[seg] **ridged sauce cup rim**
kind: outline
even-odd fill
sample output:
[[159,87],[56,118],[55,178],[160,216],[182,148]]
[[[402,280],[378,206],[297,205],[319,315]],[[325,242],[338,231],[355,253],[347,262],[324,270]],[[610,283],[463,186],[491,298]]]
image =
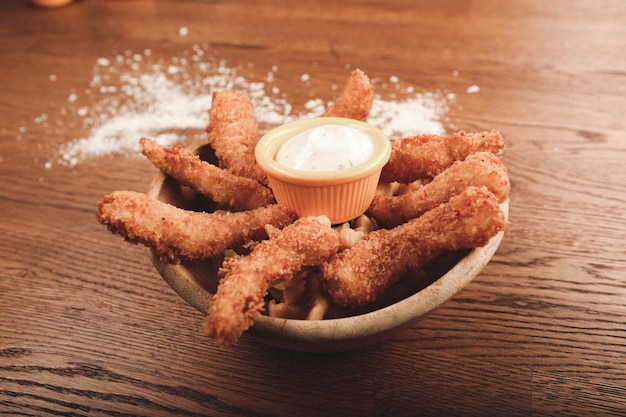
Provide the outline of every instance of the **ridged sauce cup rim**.
[[[381,130],[374,126],[358,120],[334,117],[320,117],[311,119],[301,120],[285,124],[275,128],[266,133],[258,142],[255,149],[255,157],[262,170],[269,176],[291,184],[316,186],[323,185],[331,185],[351,182],[368,176],[381,169],[388,162],[391,152],[391,144],[389,139]],[[352,127],[366,132],[372,139],[375,145],[375,153],[373,157],[366,161],[352,167],[329,171],[313,171],[294,169],[279,163],[274,159],[281,145],[288,140],[298,134],[307,130],[324,125],[339,125]]]

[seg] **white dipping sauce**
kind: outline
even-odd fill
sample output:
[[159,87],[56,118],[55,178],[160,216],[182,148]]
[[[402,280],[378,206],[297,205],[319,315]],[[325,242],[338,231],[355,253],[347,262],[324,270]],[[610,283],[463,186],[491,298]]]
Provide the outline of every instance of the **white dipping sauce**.
[[294,169],[312,171],[333,171],[348,168],[362,163],[372,158],[375,150],[373,142],[369,135],[362,130],[339,125],[323,125],[302,132],[288,140],[280,147],[274,159],[280,164]]

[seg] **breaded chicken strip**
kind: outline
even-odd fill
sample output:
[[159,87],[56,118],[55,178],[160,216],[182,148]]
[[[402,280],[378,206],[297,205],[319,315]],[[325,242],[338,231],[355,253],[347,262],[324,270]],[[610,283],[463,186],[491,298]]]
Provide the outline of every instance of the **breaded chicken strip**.
[[444,202],[448,201],[451,197],[460,193],[469,186],[486,186],[496,197],[500,204],[508,198],[510,188],[510,184],[506,168],[500,159],[491,152],[478,152],[468,156],[465,160],[456,162],[435,177],[432,181],[417,189],[398,196],[375,196],[366,214],[374,218],[380,226],[387,228],[394,227],[420,215]]
[[333,104],[327,109],[323,116],[330,117],[340,117],[358,120],[364,120],[369,114],[372,109],[374,88],[369,79],[361,70],[357,69],[352,72],[345,85]]
[[202,259],[214,257],[222,254],[224,250],[243,244],[251,240],[267,239],[266,224],[281,228],[293,222],[295,218],[290,210],[278,205],[273,205],[248,211],[234,213],[225,211],[219,211],[211,213],[187,211],[152,198],[145,194],[131,191],[115,191],[98,202],[98,220],[113,232],[122,235],[128,242],[145,244],[164,260],[175,262],[185,259]]
[[200,159],[201,158],[179,145],[167,146],[162,146],[154,141],[143,137],[140,141],[143,154],[152,162],[155,167],[174,178],[180,184],[185,185],[204,195],[220,205],[235,211],[243,211],[265,206],[275,203],[271,190],[252,179],[236,175]]
[[488,151],[495,154],[504,149],[504,140],[500,133],[496,132],[468,133],[462,131],[449,135],[443,136],[424,134],[392,141],[392,150],[390,159],[383,169],[381,175],[380,182],[391,182],[410,183],[420,179],[427,179],[432,178],[450,166],[456,161],[465,159],[470,154],[481,151]]
[[227,258],[220,271],[221,279],[216,293],[209,303],[207,319],[204,328],[207,334],[219,343],[235,343],[243,332],[249,328],[259,316],[264,306],[264,298],[269,288],[280,282],[291,280],[299,272],[306,268],[319,265],[339,250],[341,242],[338,233],[330,227],[330,222],[327,218],[305,217],[297,220],[280,231],[275,228],[270,227],[268,231],[270,238],[257,244],[248,256]]
[[445,252],[484,246],[492,237],[505,228],[505,219],[495,196],[484,187],[469,187],[462,193],[434,209],[393,229],[382,229],[372,232],[351,248],[343,251],[322,266],[322,282],[330,297],[338,304],[345,307],[354,307],[364,305],[372,302],[408,271],[422,267]]
[[209,111],[209,123],[206,129],[209,143],[215,151],[220,167],[228,170],[237,175],[253,179],[267,185],[267,178],[257,164],[254,154],[258,130],[258,124],[251,101],[248,97],[238,92],[222,91],[213,93],[211,107]]

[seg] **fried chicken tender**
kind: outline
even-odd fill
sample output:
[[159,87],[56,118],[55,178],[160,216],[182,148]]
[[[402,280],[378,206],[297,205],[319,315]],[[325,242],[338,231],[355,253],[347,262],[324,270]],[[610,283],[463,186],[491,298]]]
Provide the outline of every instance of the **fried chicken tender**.
[[98,202],[98,221],[107,226],[111,232],[119,234],[132,243],[140,243],[150,248],[163,259],[172,262],[177,262],[183,259],[205,259],[221,255],[226,249],[240,245],[252,240],[267,239],[266,224],[281,228],[295,221],[295,215],[288,209],[278,205],[274,205],[243,212],[218,211],[211,213],[184,210],[152,198],[146,194],[130,191],[115,191]]
[[427,179],[432,178],[450,166],[456,161],[465,159],[470,154],[481,151],[488,151],[496,154],[504,149],[504,140],[500,133],[495,131],[476,133],[466,133],[462,131],[453,134],[444,136],[424,134],[392,141],[392,150],[389,162],[383,167],[380,182],[391,182],[410,183],[420,179]]
[[340,117],[360,120],[364,120],[370,113],[373,103],[373,98],[374,88],[366,74],[357,69],[352,72],[345,85],[333,104],[327,109],[323,116],[332,117]]
[[470,155],[464,161],[457,161],[448,168],[434,177],[432,181],[417,189],[398,196],[375,196],[368,210],[367,214],[375,219],[380,226],[387,228],[392,228],[424,213],[447,201],[453,196],[460,193],[469,186],[486,186],[495,196],[500,204],[508,198],[510,188],[510,184],[506,168],[500,159],[491,152],[478,152]]
[[143,154],[152,162],[155,167],[174,178],[180,184],[188,186],[199,193],[204,195],[220,205],[235,211],[242,211],[249,210],[275,203],[274,197],[270,189],[252,179],[236,175],[200,159],[201,158],[179,145],[163,146],[148,138],[141,138],[140,142]]
[[340,239],[336,231],[331,228],[330,222],[327,218],[303,217],[281,230],[268,226],[269,240],[262,241],[255,246],[248,256],[226,258],[220,271],[221,279],[216,293],[209,303],[207,318],[204,327],[205,332],[218,343],[235,343],[244,331],[251,327],[264,307],[264,298],[269,288],[280,282],[288,281],[305,268],[319,265],[339,250]]
[[256,162],[254,154],[258,130],[258,123],[254,112],[254,108],[249,98],[241,93],[228,91],[213,92],[211,108],[209,110],[209,122],[207,129],[208,143],[212,146],[219,161],[220,167],[228,170],[234,174],[256,180],[265,185],[267,184],[267,178]]
[[345,307],[354,307],[364,305],[373,301],[408,271],[422,267],[445,252],[484,246],[492,237],[505,228],[505,218],[498,204],[497,198],[485,187],[469,187],[459,195],[420,216],[392,229],[382,229],[372,232],[354,246],[339,253],[329,261],[322,265],[322,282],[330,297],[338,304]]

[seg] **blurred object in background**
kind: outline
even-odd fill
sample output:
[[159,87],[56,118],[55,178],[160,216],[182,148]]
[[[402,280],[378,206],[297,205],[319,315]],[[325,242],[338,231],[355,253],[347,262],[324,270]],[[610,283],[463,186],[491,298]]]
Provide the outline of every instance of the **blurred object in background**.
[[74,0],[31,0],[32,3],[39,7],[54,8],[64,6],[70,4]]

